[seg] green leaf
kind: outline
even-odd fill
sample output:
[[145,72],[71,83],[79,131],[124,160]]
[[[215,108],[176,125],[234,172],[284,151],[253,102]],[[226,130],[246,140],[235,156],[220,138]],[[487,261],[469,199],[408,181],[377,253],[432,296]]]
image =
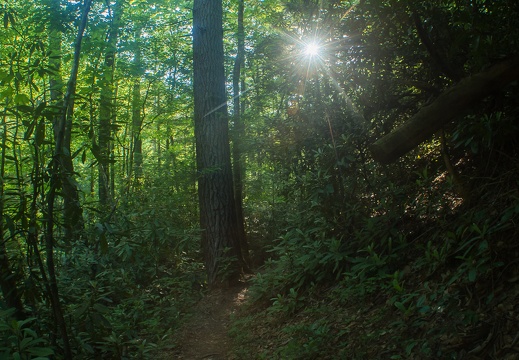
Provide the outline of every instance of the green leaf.
[[29,140],[32,134],[35,127],[35,121],[34,121],[27,124],[27,129],[24,134],[24,139],[25,141]]
[[414,341],[413,341],[409,344],[407,345],[405,350],[407,355],[410,355],[412,351],[412,349],[416,346],[417,342],[416,340]]
[[407,310],[405,306],[404,306],[402,302],[395,302],[394,305],[400,310],[405,313]]
[[46,107],[47,106],[46,102],[42,101],[44,102],[40,102],[34,111],[34,117],[36,118],[40,117],[43,111]]
[[421,295],[419,299],[417,301],[417,307],[421,307],[425,304],[426,300],[426,295]]
[[43,143],[45,139],[45,123],[44,119],[41,119],[36,128],[35,138],[35,142],[37,146],[41,146]]
[[25,337],[39,338],[36,332],[30,328],[24,328],[23,331]]
[[33,108],[31,106],[25,105],[19,105],[18,104],[17,109],[23,113],[24,113],[28,114],[33,113]]
[[482,252],[486,251],[488,248],[488,242],[485,240],[481,242],[479,246],[479,251]]
[[28,350],[29,353],[38,357],[41,358],[49,356],[54,355],[54,353],[53,349],[49,348],[40,347],[36,347]]
[[81,305],[77,308],[74,314],[78,317],[80,317],[87,311],[90,306],[90,302],[86,300],[84,301],[83,301]]
[[15,25],[16,22],[15,21],[14,15],[12,13],[8,12],[7,15],[9,19],[9,22],[12,24],[10,25]]
[[0,93],[0,100],[11,97],[14,91],[12,87],[11,88],[10,86],[1,92]]
[[471,268],[469,271],[468,278],[470,282],[474,282],[476,280],[477,274],[477,269],[475,268]]
[[105,306],[101,304],[97,303],[93,305],[93,308],[100,313],[108,313],[110,310]]
[[[23,94],[16,94],[14,97],[14,103],[17,105],[25,105],[30,103],[30,99],[27,95]],[[31,109],[32,111],[32,108]]]
[[96,327],[101,326],[107,328],[111,328],[111,325],[109,321],[103,316],[98,313],[93,313],[92,316],[92,321]]
[[17,311],[13,308],[10,308],[6,309],[0,309],[0,317],[4,318],[5,317],[10,317]]
[[25,339],[24,337],[20,343],[19,348],[25,350],[25,349],[30,350],[32,347],[33,346],[38,344],[42,342],[44,340],[40,339],[36,339],[36,340],[31,337],[26,337]]

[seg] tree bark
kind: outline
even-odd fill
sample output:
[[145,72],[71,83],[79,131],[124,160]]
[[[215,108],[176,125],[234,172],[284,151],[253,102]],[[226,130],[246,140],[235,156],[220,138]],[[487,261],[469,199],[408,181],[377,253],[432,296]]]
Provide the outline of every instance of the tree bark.
[[115,94],[114,75],[116,50],[119,28],[119,21],[123,7],[117,2],[111,10],[112,13],[103,68],[103,78],[101,83],[99,107],[99,125],[97,157],[98,163],[98,198],[102,209],[107,209],[113,202],[113,197],[110,179],[111,139],[112,125],[115,121]]
[[427,106],[418,111],[411,119],[387,135],[378,140],[371,145],[370,149],[374,159],[384,164],[391,163],[429,138],[451,120],[467,112],[467,108],[508,84],[519,79],[519,55],[508,60],[499,63],[487,70],[462,80],[457,84],[449,88],[439,95],[437,99]]
[[63,218],[64,238],[66,242],[72,242],[78,240],[84,225],[83,215],[83,211],[80,203],[78,186],[76,182],[71,149],[73,118],[77,78],[81,49],[81,44],[88,16],[90,10],[91,0],[85,0],[84,8],[74,47],[74,58],[71,73],[63,99],[61,112],[56,120],[54,124],[55,148],[54,162],[56,162],[54,170],[59,174],[63,201]]
[[[46,247],[46,262],[48,274],[51,304],[54,316],[62,337],[65,359],[72,359],[72,353],[66,324],[60,302],[54,262],[54,205],[58,189],[61,183],[65,205],[65,235],[74,229],[82,213],[76,186],[72,179],[71,165],[72,161],[70,150],[72,117],[81,50],[81,45],[88,18],[92,0],[85,0],[80,24],[75,42],[73,63],[71,73],[64,98],[62,111],[59,120],[55,126],[55,148],[50,170],[50,188],[47,198],[47,212],[45,241]],[[72,194],[67,192],[72,190]]]
[[[74,93],[63,93],[64,87],[60,72],[61,68],[61,50],[62,46],[61,39],[62,35],[61,28],[61,17],[59,3],[58,1],[49,1],[50,10],[53,15],[50,20],[50,24],[49,47],[52,52],[52,56],[49,61],[49,65],[55,70],[55,74],[51,75],[49,80],[50,86],[50,97],[53,105],[61,107],[61,113],[55,114],[53,122],[54,137],[57,146],[60,138],[59,150],[61,167],[60,172],[64,205],[63,212],[63,226],[65,230],[65,234],[64,238],[69,242],[77,238],[83,227],[82,209],[79,200],[79,192],[74,177],[74,169],[72,161],[71,152],[72,116],[74,104]],[[76,39],[76,47],[75,51],[77,51],[78,44]],[[73,85],[75,93],[75,79]],[[70,99],[64,99],[67,95]]]
[[234,131],[232,140],[233,144],[232,154],[233,158],[233,169],[234,191],[235,203],[237,215],[237,224],[242,255],[248,268],[250,265],[249,251],[244,222],[243,199],[243,181],[245,170],[245,163],[243,155],[243,144],[242,140],[245,136],[245,126],[242,114],[242,106],[241,97],[245,90],[245,83],[241,79],[241,69],[243,69],[245,52],[244,43],[244,0],[239,0],[238,9],[237,54],[235,61],[233,71],[233,109]]
[[219,286],[238,279],[243,262],[240,247],[237,224],[237,217],[233,191],[233,182],[228,131],[228,120],[225,85],[222,16],[222,0],[195,0],[193,10],[194,108],[197,167],[198,173],[198,190],[201,226],[203,230],[202,237],[202,246],[205,258],[209,286]]
[[24,308],[18,288],[16,283],[15,276],[12,270],[8,255],[4,232],[4,185],[5,169],[7,142],[7,116],[8,100],[6,100],[6,104],[3,110],[2,123],[2,135],[0,155],[0,288],[8,308],[14,308],[16,317],[19,321],[25,317]]
[[[135,76],[132,92],[132,134],[133,138],[131,159],[132,157],[133,170],[136,186],[139,182],[140,177],[141,178],[143,173],[142,164],[142,143],[141,132],[142,128],[141,99],[141,51],[139,41],[137,41],[135,52],[134,68]],[[138,31],[136,38],[140,35],[140,31]]]

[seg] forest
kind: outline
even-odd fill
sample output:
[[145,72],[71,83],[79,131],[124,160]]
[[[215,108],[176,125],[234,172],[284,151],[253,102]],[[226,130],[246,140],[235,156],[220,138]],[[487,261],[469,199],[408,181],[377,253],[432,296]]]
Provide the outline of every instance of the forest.
[[[519,1],[509,0],[0,0],[0,359],[450,359],[519,359],[519,64]],[[209,317],[196,305],[232,289],[246,289],[242,304],[225,321],[225,352],[186,355],[185,325]],[[213,308],[230,306],[213,300]]]

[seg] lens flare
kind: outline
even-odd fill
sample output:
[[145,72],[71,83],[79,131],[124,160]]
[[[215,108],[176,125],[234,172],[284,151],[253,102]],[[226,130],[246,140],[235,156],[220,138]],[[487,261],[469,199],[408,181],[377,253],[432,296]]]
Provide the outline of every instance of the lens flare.
[[312,42],[307,44],[306,43],[304,51],[305,55],[313,57],[319,55],[320,47],[320,46],[318,43]]

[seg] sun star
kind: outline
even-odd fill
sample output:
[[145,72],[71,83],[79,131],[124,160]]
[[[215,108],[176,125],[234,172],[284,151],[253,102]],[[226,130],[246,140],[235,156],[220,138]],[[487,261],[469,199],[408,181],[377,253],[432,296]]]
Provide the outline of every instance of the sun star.
[[320,47],[317,43],[313,42],[312,42],[305,45],[304,53],[308,56],[315,56],[319,54]]

